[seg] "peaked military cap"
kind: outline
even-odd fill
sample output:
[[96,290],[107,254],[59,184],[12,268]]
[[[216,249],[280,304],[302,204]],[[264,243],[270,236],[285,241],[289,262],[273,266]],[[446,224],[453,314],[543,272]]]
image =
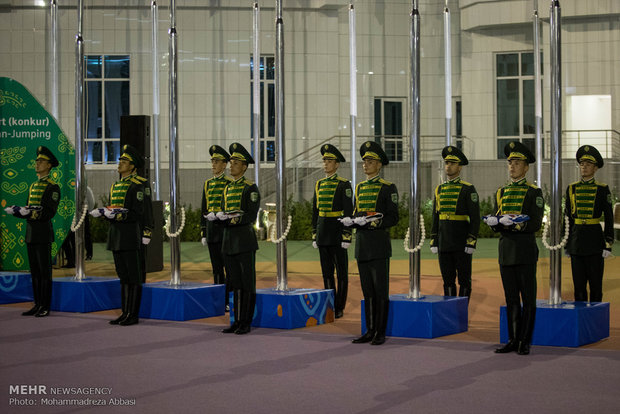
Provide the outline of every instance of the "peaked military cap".
[[598,168],[602,168],[604,164],[603,158],[600,153],[595,147],[588,145],[584,145],[577,150],[576,157],[578,163],[585,161],[595,164]]
[[326,159],[333,159],[337,161],[338,162],[344,162],[346,161],[344,157],[338,149],[334,145],[328,144],[326,144],[321,147],[320,151],[322,156],[323,156],[324,161]]
[[225,149],[218,145],[212,145],[209,150],[210,155],[212,160],[215,159],[219,159],[224,161],[227,162],[229,161],[231,157]]
[[504,153],[508,160],[516,159],[520,159],[525,161],[529,164],[533,163],[536,161],[535,157],[532,153],[529,148],[522,143],[518,141],[511,141],[505,145],[504,149]]
[[59,162],[52,152],[47,147],[43,146],[39,146],[37,149],[37,155],[36,160],[43,159],[49,161],[52,167],[53,168],[58,166]]
[[244,162],[247,164],[255,164],[254,160],[248,151],[239,143],[234,143],[229,146],[229,151],[231,155],[230,158],[231,159],[239,160]]
[[446,161],[450,161],[458,163],[460,165],[468,165],[468,159],[461,150],[454,146],[445,146],[442,151],[442,158]]
[[142,156],[138,151],[138,150],[130,145],[124,145],[122,149],[122,153],[118,160],[126,160],[133,164],[136,168],[140,168],[144,165],[144,160]]
[[367,141],[361,145],[360,150],[360,155],[362,159],[368,158],[378,160],[384,165],[389,164],[389,160],[386,154],[382,148],[377,142],[373,141]]

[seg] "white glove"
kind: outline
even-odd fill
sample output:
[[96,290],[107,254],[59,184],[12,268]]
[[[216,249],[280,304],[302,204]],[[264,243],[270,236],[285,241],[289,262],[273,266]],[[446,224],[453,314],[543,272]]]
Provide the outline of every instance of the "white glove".
[[344,249],[348,249],[350,247],[351,243],[349,242],[341,242],[341,247]]
[[511,217],[507,215],[503,215],[499,220],[499,223],[503,224],[505,226],[510,226],[514,224],[514,223]]
[[344,226],[349,227],[354,223],[353,219],[349,217],[343,217],[340,221]]
[[12,207],[7,207],[4,209],[6,213],[10,215],[14,215],[14,211]]
[[19,210],[20,215],[24,217],[25,217],[31,214],[31,212],[28,208],[24,207],[20,207]]
[[98,209],[94,209],[89,212],[90,215],[95,218],[101,217],[101,213],[99,209],[97,208]]
[[432,247],[430,247],[431,252],[434,254],[438,254],[438,247],[434,246]]
[[151,239],[151,238],[146,237],[142,237],[142,244],[147,245],[150,243]]
[[360,226],[364,226],[366,225],[368,221],[367,221],[366,217],[362,216],[361,216],[353,219],[353,222],[358,225]]
[[318,247],[317,243],[318,242],[314,241],[312,243],[313,248],[317,249]]
[[604,249],[602,252],[602,256],[605,260],[606,259],[612,256],[611,251]]
[[207,246],[207,241],[206,237],[202,237],[201,239],[201,243],[203,246]]
[[496,216],[488,216],[490,217],[485,217],[483,221],[489,226],[492,227],[497,225],[499,221],[498,220]]
[[205,216],[208,221],[213,221],[217,220],[217,217],[215,213],[214,212],[210,212]]
[[464,253],[471,255],[475,252],[475,248],[471,247],[465,247],[464,251],[466,252]]
[[228,219],[229,218],[227,214],[221,211],[219,212],[217,212],[216,216],[219,220],[223,221]]
[[112,210],[108,208],[104,208],[104,216],[109,219],[111,220],[115,219],[116,215]]

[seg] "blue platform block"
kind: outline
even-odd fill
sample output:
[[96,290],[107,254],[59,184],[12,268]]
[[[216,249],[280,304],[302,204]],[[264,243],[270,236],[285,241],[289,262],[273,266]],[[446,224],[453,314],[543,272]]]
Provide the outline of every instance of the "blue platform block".
[[0,272],[0,304],[16,303],[33,301],[33,295],[31,279],[31,275],[28,273]]
[[140,317],[153,319],[183,321],[225,315],[225,284],[183,283],[179,286],[172,286],[169,281],[144,284],[140,312]]
[[68,312],[78,312],[83,313],[113,309],[121,307],[120,289],[120,283],[118,278],[95,277],[86,277],[80,281],[72,277],[53,278],[51,310],[55,311]]
[[[292,329],[329,323],[334,321],[334,291],[321,289],[293,289],[286,291],[278,291],[274,288],[257,289],[256,303],[252,326],[257,327],[284,329]],[[230,298],[230,319],[232,324],[234,318],[233,308],[234,302],[232,292]]]
[[[406,294],[390,295],[389,313],[386,331],[386,336],[418,338],[432,338],[464,332],[468,330],[468,297],[435,296],[431,295],[423,296],[419,299],[409,299]],[[364,307],[364,300],[362,300],[361,325],[362,333],[366,332],[366,325]]]
[[[532,340],[532,345],[572,347],[577,347],[596,342],[605,338],[609,337],[610,317],[610,307],[608,302],[593,303],[568,301],[558,305],[551,305],[545,300],[537,300],[537,306],[536,317]],[[506,306],[501,306],[500,311],[500,340],[504,343],[508,341]]]

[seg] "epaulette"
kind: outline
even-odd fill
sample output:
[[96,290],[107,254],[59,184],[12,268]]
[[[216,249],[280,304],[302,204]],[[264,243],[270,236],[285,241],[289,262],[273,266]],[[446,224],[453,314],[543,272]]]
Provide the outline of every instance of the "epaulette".
[[539,189],[539,187],[532,183],[527,182],[527,185],[532,188],[535,189]]
[[135,178],[143,183],[147,181],[147,179],[143,177],[139,176],[135,176],[137,177]]
[[234,181],[235,180],[231,177],[225,175],[224,178],[226,180],[230,182]]
[[137,177],[133,177],[129,180],[132,182],[136,184],[143,184]]
[[349,182],[349,180],[343,177],[337,176],[339,177],[337,177],[339,181],[348,182]]
[[568,186],[573,186],[579,184],[580,182],[581,181],[577,181],[572,183]]
[[245,179],[245,183],[249,186],[251,186],[255,184],[254,182],[249,180]]
[[460,183],[466,186],[471,186],[474,185],[466,181],[462,180],[461,179]]
[[595,180],[595,182],[594,183],[599,186],[603,187],[607,187],[608,185],[606,183],[602,183]]
[[388,185],[389,186],[393,184],[393,183],[386,180],[382,178],[381,179],[380,177],[379,182],[385,185]]
[[50,179],[45,180],[51,185],[56,185],[58,184],[54,181]]

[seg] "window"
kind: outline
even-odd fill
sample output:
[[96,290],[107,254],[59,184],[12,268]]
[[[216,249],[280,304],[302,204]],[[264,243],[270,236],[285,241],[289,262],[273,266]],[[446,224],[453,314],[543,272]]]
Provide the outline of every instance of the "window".
[[[497,155],[498,159],[504,158],[503,148],[510,141],[517,140],[522,142],[535,152],[535,118],[534,57],[532,52],[515,52],[515,53],[496,54],[496,113]],[[542,53],[540,62],[542,74]]]
[[120,120],[122,115],[129,115],[129,91],[130,83],[129,79],[130,59],[128,55],[90,55],[85,57],[86,76],[85,83],[86,121],[87,164],[97,164],[116,163],[120,155]]
[[374,98],[375,140],[381,142],[390,161],[403,161],[403,108],[406,98]]
[[[264,55],[260,57],[260,111],[261,115],[260,122],[260,162],[275,162],[275,61],[275,57]],[[250,99],[251,136],[254,129],[253,104],[253,81],[254,59],[251,55],[250,62]],[[255,159],[257,158],[254,153],[253,138],[252,136],[252,154]]]

